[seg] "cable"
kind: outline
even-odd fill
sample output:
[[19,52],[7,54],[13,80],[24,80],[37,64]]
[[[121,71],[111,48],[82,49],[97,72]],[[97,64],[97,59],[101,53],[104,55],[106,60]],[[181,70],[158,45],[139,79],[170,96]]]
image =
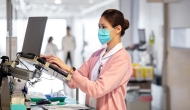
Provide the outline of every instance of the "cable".
[[29,87],[34,87],[35,83],[39,82],[40,81],[42,80],[39,78],[33,82],[29,80],[27,82],[29,85]]
[[[43,77],[41,77],[41,78],[49,80],[53,80],[58,76],[58,72],[57,75],[52,79],[47,78]],[[54,75],[55,70],[53,73],[53,77]]]
[[27,69],[28,70],[30,71],[28,67],[18,58],[18,55],[17,58],[19,61],[20,62],[24,65]]
[[28,82],[29,86],[26,87],[30,87],[29,88],[34,86],[32,82],[29,80],[25,83],[27,84]]
[[13,93],[15,88],[14,87],[14,83],[13,82],[9,82],[10,92],[11,95]]
[[28,67],[19,59],[18,55],[22,53],[20,52],[19,51],[16,55],[19,62],[21,62],[27,69],[28,70],[30,71]]
[[23,52],[19,52],[15,55],[17,56]]
[[[49,80],[53,80],[58,76],[58,72],[57,74],[53,79],[49,79],[44,77],[38,78],[33,82],[29,80],[25,83],[28,83],[30,85],[26,87],[30,87],[28,88],[33,87],[34,87],[35,83],[39,82],[40,80],[41,82],[41,78],[43,78]],[[55,72],[54,70],[53,74],[54,76],[54,72]]]

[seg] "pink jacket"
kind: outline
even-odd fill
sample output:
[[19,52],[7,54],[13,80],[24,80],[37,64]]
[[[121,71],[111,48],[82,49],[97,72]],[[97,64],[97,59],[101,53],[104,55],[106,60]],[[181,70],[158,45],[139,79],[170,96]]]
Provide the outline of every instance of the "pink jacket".
[[103,49],[97,51],[90,57],[88,61],[84,62],[81,67],[74,72],[70,82],[69,81],[68,86],[71,88],[79,88],[84,92],[86,93],[86,103],[88,106],[89,100],[89,96],[96,98],[97,98],[96,109],[99,110],[126,110],[125,100],[126,96],[126,90],[127,84],[132,74],[132,67],[130,55],[128,54],[124,48],[122,48],[117,52],[111,56],[111,57],[103,66],[100,73],[98,80],[94,81],[90,81],[91,74],[90,74],[94,66],[98,60]]

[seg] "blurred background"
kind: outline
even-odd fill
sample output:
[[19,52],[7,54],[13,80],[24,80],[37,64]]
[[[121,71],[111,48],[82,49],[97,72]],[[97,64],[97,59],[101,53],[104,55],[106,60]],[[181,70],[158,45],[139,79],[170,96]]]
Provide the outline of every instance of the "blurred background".
[[[107,9],[117,9],[123,12],[125,18],[129,20],[130,24],[130,28],[126,30],[126,34],[122,38],[123,45],[130,54],[132,58],[134,70],[133,78],[129,81],[126,102],[128,110],[190,110],[190,88],[189,84],[190,76],[189,72],[190,58],[188,55],[190,55],[190,0],[0,0],[0,56],[8,55],[9,50],[8,43],[8,39],[11,35],[13,44],[12,53],[21,52],[27,25],[28,18],[33,17],[48,16],[41,52],[41,53],[45,53],[46,46],[48,42],[49,37],[53,36],[53,43],[57,46],[58,52],[55,54],[63,60],[64,58],[62,47],[62,38],[67,34],[66,27],[69,26],[71,35],[75,38],[76,46],[74,56],[73,66],[79,68],[81,64],[89,58],[93,52],[103,47],[99,42],[97,34],[98,32],[98,25],[99,19],[103,11]],[[69,89],[64,87],[62,81],[55,79],[54,81],[50,81],[43,79],[40,83],[36,84],[34,88],[30,88],[30,90],[47,94],[64,89]],[[78,102],[85,103],[85,94],[79,90]],[[72,99],[76,97],[76,93],[74,89],[73,95],[71,95]],[[52,87],[44,86],[48,84]]]

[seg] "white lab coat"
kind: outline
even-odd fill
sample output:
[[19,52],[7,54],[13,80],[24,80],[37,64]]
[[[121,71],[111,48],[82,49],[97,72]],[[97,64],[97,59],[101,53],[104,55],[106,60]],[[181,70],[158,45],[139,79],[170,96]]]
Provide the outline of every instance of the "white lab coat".
[[66,61],[67,53],[70,52],[70,55],[72,60],[72,64],[75,64],[73,63],[74,59],[74,51],[76,47],[75,38],[72,36],[68,36],[68,35],[62,38],[62,46],[64,54],[64,60],[63,58],[64,62]]
[[48,43],[45,50],[45,54],[48,55],[56,55],[56,54],[58,50],[57,46],[56,45],[52,43]]

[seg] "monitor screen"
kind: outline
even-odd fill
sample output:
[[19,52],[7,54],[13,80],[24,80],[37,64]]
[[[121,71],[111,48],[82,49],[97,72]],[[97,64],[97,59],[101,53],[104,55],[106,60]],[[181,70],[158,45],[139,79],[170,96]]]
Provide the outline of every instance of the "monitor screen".
[[139,42],[142,43],[146,43],[146,42],[145,29],[138,29],[139,37]]
[[40,55],[42,43],[45,29],[47,18],[48,17],[29,17],[28,23],[25,35],[25,37],[22,50],[23,53],[31,53],[37,56],[39,56]]

